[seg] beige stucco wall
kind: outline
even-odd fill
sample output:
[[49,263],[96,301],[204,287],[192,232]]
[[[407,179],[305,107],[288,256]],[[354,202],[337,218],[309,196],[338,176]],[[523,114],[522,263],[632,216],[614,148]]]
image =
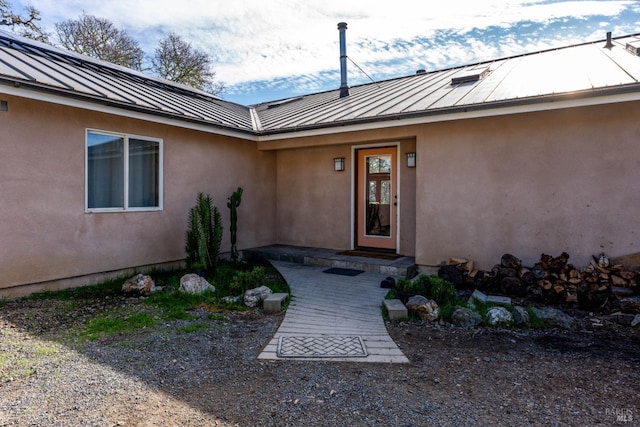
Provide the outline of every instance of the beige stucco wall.
[[[415,255],[418,265],[436,265],[454,256],[473,259],[482,268],[489,269],[508,251],[531,265],[545,252],[554,255],[566,250],[577,267],[585,265],[591,255],[603,251],[612,257],[639,252],[640,204],[640,102],[513,115],[327,135],[254,142],[3,95],[2,100],[8,101],[9,111],[0,111],[0,243],[0,298],[19,285],[38,283],[57,286],[75,277],[182,260],[187,214],[199,191],[211,194],[226,223],[222,251],[229,250],[227,197],[240,185],[244,188],[238,239],[240,249],[277,243],[338,249],[350,248],[354,148],[376,144],[400,144],[400,254]],[[164,208],[161,212],[85,213],[85,128],[128,133],[160,138],[164,141]],[[417,169],[406,168],[405,153],[417,151]],[[346,171],[333,171],[333,157],[346,158]]]
[[[283,244],[339,249],[349,249],[351,239],[351,175],[352,171],[351,150],[349,145],[337,145],[339,146],[305,148],[277,151],[277,242]],[[345,157],[345,172],[334,172],[334,157]]]
[[603,251],[612,256],[640,252],[640,121],[640,103],[621,104],[443,123],[423,126],[417,137],[417,227],[416,259],[418,264],[435,265],[453,256],[473,259],[484,269],[499,263],[501,254],[509,252],[523,259],[528,266],[535,263],[543,252],[555,255],[567,250],[575,266],[586,266],[591,255]]
[[[320,138],[313,147],[311,141],[291,141],[301,146],[297,148],[284,148],[278,151],[277,164],[277,242],[283,244],[339,249],[350,249],[352,240],[352,196],[354,159],[354,148],[376,144],[399,144],[400,164],[400,247],[398,252],[407,255],[413,255],[415,246],[415,169],[406,168],[405,152],[415,151],[415,143],[413,139],[368,140],[360,136],[357,143],[344,141],[353,141],[353,135],[343,135],[343,144],[337,144],[340,140],[334,136],[330,145],[321,145],[329,142]],[[333,159],[337,157],[345,157],[345,172],[334,172]],[[280,142],[280,147],[289,147],[288,142]]]
[[[275,239],[275,153],[256,150],[256,143],[173,127],[3,95],[2,100],[8,101],[8,112],[0,111],[0,262],[0,289],[138,266],[175,261],[184,258],[184,236],[189,208],[193,205],[198,191],[210,193],[224,218],[223,252],[229,248],[227,197],[240,185],[245,189],[239,211],[238,245],[240,249],[273,243]],[[85,213],[85,128],[90,128],[162,138],[164,142],[164,210],[157,212]]]

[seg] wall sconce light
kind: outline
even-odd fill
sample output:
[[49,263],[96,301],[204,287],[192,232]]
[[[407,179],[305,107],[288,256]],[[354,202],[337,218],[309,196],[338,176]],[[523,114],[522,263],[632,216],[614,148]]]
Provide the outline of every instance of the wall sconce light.
[[339,158],[334,158],[334,170],[337,171],[344,171],[345,169],[345,158],[341,157]]
[[416,166],[416,153],[414,152],[408,152],[410,153],[406,153],[407,163],[407,167],[410,168],[415,168]]

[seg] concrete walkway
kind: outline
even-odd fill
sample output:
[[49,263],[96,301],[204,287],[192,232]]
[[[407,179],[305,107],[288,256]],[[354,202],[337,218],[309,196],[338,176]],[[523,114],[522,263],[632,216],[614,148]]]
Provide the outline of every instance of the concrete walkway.
[[381,313],[381,303],[388,290],[379,287],[380,281],[386,277],[384,274],[363,272],[355,277],[324,273],[326,266],[311,266],[272,260],[273,265],[283,276],[291,288],[292,298],[283,321],[274,337],[259,356],[259,359],[344,361],[357,362],[403,363],[409,362],[387,333]]

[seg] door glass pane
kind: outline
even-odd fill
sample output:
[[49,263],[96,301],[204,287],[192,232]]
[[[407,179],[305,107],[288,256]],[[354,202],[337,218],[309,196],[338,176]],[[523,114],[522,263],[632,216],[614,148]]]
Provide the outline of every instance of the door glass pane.
[[366,216],[365,220],[366,228],[365,233],[370,236],[390,236],[391,192],[391,155],[382,155],[378,156],[368,156],[366,159],[366,174],[365,181],[367,184]]
[[89,132],[87,138],[87,162],[88,208],[124,208],[124,155],[123,151],[124,141],[122,137],[98,134]]
[[375,181],[369,181],[369,193],[368,198],[369,202],[374,203],[378,201],[377,198],[377,182]]

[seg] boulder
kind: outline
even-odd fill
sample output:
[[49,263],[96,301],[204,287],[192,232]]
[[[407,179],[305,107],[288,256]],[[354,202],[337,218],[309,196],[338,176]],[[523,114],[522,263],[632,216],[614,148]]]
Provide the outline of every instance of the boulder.
[[206,279],[202,277],[197,274],[187,274],[182,276],[180,280],[180,285],[179,289],[180,291],[192,294],[201,294],[207,292],[215,292],[215,287],[209,283]]
[[122,290],[123,292],[147,296],[156,291],[155,283],[150,276],[141,274],[139,274],[127,280],[123,283]]
[[486,303],[487,297],[487,295],[477,289],[473,291],[467,302],[467,304],[471,309],[475,309],[475,302],[476,300],[481,303]]
[[439,306],[434,300],[430,300],[425,297],[421,295],[415,295],[410,298],[407,302],[406,306],[409,312],[413,312],[418,314],[421,319],[426,320],[433,321],[438,319],[439,315]]
[[512,313],[514,325],[521,325],[528,326],[530,323],[530,317],[528,311],[524,307],[518,306],[514,306]]
[[508,325],[513,324],[513,316],[506,308],[498,306],[499,307],[493,307],[488,310],[486,316],[487,323],[492,326],[504,325]]
[[265,286],[260,286],[260,287],[252,289],[246,291],[244,295],[244,304],[249,307],[254,307],[258,306],[261,302],[271,294],[272,294],[272,290]]
[[467,308],[459,307],[454,310],[454,311],[451,317],[452,323],[458,326],[467,328],[476,326],[482,323],[482,317],[478,313]]
[[543,320],[550,326],[555,327],[559,327],[565,329],[572,329],[576,324],[576,319],[557,309],[549,307],[545,307],[537,308],[533,307],[532,310],[536,315],[539,318]]

